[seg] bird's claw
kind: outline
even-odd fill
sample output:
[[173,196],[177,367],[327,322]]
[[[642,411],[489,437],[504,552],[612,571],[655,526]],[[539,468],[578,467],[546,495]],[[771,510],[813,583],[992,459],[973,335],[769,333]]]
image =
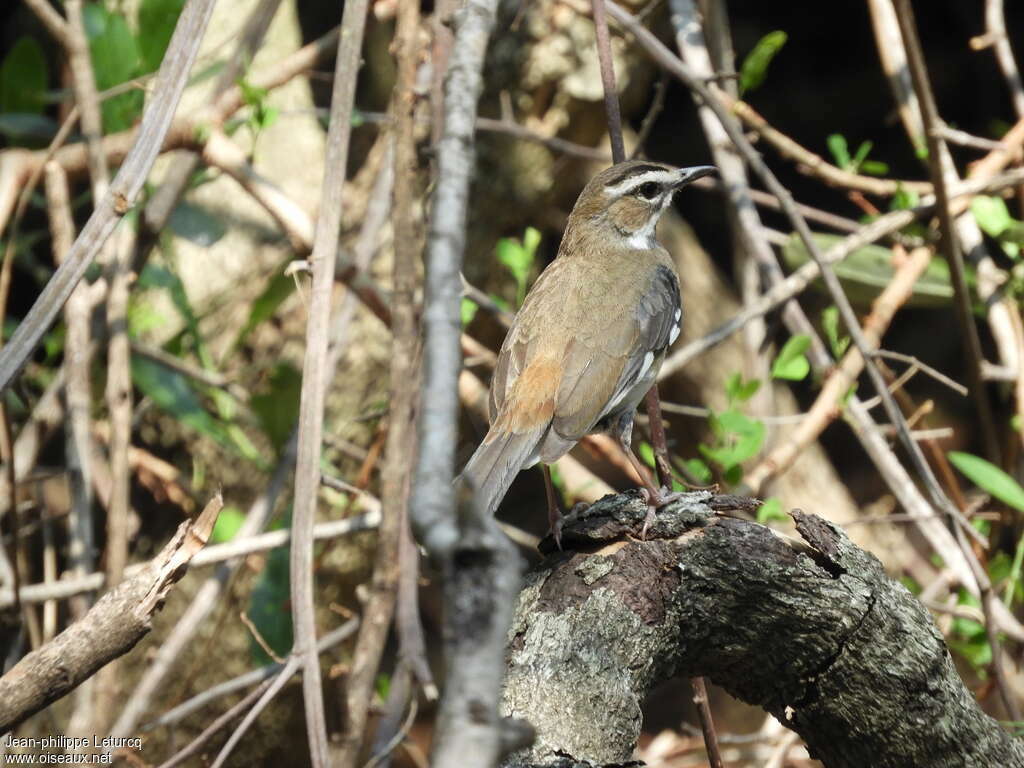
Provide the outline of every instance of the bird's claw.
[[657,516],[655,511],[683,497],[683,492],[674,492],[663,485],[660,489],[648,488],[642,488],[641,490],[644,500],[648,507],[641,533],[641,539],[646,540],[649,527],[655,522]]

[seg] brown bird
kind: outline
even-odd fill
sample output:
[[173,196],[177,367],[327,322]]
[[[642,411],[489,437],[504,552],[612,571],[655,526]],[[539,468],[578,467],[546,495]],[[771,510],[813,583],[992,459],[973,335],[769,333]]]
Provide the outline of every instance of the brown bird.
[[[618,164],[597,174],[582,191],[568,219],[556,259],[543,272],[529,292],[502,345],[490,387],[490,430],[463,470],[488,512],[494,512],[519,471],[539,462],[551,463],[566,453],[585,435],[606,431],[617,437],[642,481],[652,510],[672,500],[671,495],[653,485],[630,447],[635,408],[655,381],[667,349],[679,335],[682,318],[678,277],[671,257],[655,238],[656,224],[678,190],[696,179],[717,172],[711,165],[680,169],[646,160]],[[552,533],[559,542],[560,517],[548,469],[544,466]]]

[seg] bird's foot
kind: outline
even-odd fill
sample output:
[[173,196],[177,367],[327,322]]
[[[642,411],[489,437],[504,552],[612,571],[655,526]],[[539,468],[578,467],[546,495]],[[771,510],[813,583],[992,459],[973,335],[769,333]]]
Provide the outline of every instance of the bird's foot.
[[549,505],[548,513],[549,521],[549,531],[554,540],[559,551],[562,551],[561,536],[561,532],[564,522],[564,518],[556,503],[555,505]]
[[683,497],[684,492],[674,492],[664,486],[657,488],[653,487],[645,487],[641,489],[645,501],[648,507],[641,533],[641,539],[646,540],[648,529],[655,521],[657,516],[655,511]]

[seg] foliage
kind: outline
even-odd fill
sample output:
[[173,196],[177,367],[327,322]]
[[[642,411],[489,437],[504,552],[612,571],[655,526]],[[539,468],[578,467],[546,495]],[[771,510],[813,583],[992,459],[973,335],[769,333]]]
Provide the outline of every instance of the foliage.
[[776,497],[770,497],[761,504],[757,511],[757,521],[763,524],[767,524],[774,521],[787,522],[790,518],[783,510],[781,501]]
[[[287,547],[272,549],[266,557],[265,565],[252,590],[247,613],[252,622],[271,649],[280,656],[285,656],[290,651],[293,640],[293,629],[290,606],[289,551]],[[250,650],[254,663],[264,665],[273,661],[254,638],[250,638]],[[272,528],[276,529],[290,525],[290,516]]]
[[805,378],[810,371],[810,364],[805,353],[809,349],[811,340],[809,336],[802,334],[797,334],[788,339],[773,364],[771,373],[774,378],[795,381],[799,381]]
[[[833,265],[833,269],[849,299],[857,307],[868,308],[894,276],[896,270],[891,249],[878,245],[868,245],[857,248],[841,261]],[[916,282],[906,306],[913,308],[950,308],[954,293],[947,262],[939,257],[930,261],[924,273]],[[793,233],[781,250],[787,269],[796,270],[811,259],[800,237]],[[812,239],[823,252],[843,241],[843,236],[815,232]],[[972,289],[975,284],[974,268],[968,265],[967,272],[968,287]],[[813,285],[822,293],[827,293],[819,279]],[[981,310],[980,304],[976,309]]]
[[764,35],[744,59],[740,67],[739,78],[740,95],[743,96],[747,93],[755,90],[763,84],[769,66],[774,58],[782,49],[787,41],[787,32],[776,30]]
[[842,358],[849,346],[851,339],[847,336],[841,334],[839,324],[839,312],[836,306],[831,306],[822,311],[822,326],[831,351],[833,355],[836,359]]
[[862,172],[866,174],[882,176],[889,173],[889,166],[884,162],[868,159],[868,155],[873,147],[873,142],[863,140],[854,154],[850,155],[847,139],[841,134],[830,134],[826,140],[827,145],[837,164],[841,169],[853,173]]
[[541,240],[541,233],[533,227],[528,227],[521,240],[510,238],[503,238],[497,242],[496,255],[499,261],[511,274],[516,282],[517,292],[517,306],[521,306],[525,298],[530,277],[536,257],[536,252]]
[[740,406],[751,398],[758,390],[761,384],[759,380],[746,380],[738,373],[729,377],[724,385],[729,405],[723,412],[711,412],[708,421],[713,437],[711,444],[700,443],[697,448],[704,460],[692,459],[685,464],[694,475],[707,480],[711,479],[711,471],[706,461],[718,467],[727,483],[736,484],[742,480],[742,463],[756,455],[763,444],[766,432],[765,424],[742,413]]
[[1000,468],[980,457],[968,453],[952,451],[947,454],[950,462],[967,477],[979,487],[1001,501],[1019,511],[1024,511],[1024,488],[1015,480]]

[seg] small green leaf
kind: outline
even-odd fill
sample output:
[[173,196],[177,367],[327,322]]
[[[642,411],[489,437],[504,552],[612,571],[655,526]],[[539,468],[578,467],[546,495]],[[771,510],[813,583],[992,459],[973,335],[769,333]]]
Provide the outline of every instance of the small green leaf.
[[773,378],[795,381],[803,380],[810,372],[810,365],[805,354],[810,345],[810,337],[804,334],[799,334],[790,338],[783,347],[775,361],[772,368],[772,374]]
[[252,331],[263,322],[271,318],[280,306],[295,290],[295,282],[293,278],[284,274],[285,267],[283,265],[271,278],[262,292],[252,303],[248,319],[235,340],[234,347],[240,347]]
[[386,701],[390,690],[391,682],[391,677],[385,673],[379,673],[375,680],[374,688],[377,695],[381,701]]
[[[252,590],[249,604],[248,615],[266,642],[278,655],[283,656],[289,652],[293,642],[293,628],[290,608],[289,553],[287,548],[278,548],[271,551],[266,559],[265,565]],[[270,664],[272,660],[254,638],[250,636],[250,651],[254,661],[261,665]]]
[[637,452],[640,459],[651,468],[656,468],[656,461],[654,452],[652,446],[646,442],[641,442],[637,448]]
[[282,361],[276,364],[271,372],[267,387],[250,398],[250,406],[265,433],[279,454],[289,438],[298,419],[302,375],[290,363]]
[[761,38],[743,61],[740,70],[739,84],[741,96],[760,87],[763,83],[769,66],[774,58],[784,46],[787,40],[787,34],[783,31],[777,30],[768,33]]
[[845,170],[849,170],[853,164],[849,152],[846,138],[841,134],[832,134],[827,137],[826,142],[828,148],[836,162],[836,165]]
[[218,517],[210,537],[212,543],[221,543],[229,541],[234,538],[240,528],[245,520],[245,514],[238,507],[228,506],[223,508]]
[[765,524],[775,521],[779,521],[783,522],[788,521],[789,517],[783,510],[781,502],[777,497],[770,497],[763,502],[757,511],[757,522]]
[[723,480],[729,485],[733,486],[737,485],[742,481],[743,475],[743,469],[741,465],[737,464],[727,467],[723,473]]
[[762,382],[758,379],[744,380],[743,375],[737,372],[731,375],[726,381],[725,387],[728,400],[732,404],[739,404],[748,401],[759,389]]
[[997,238],[1014,223],[1004,200],[998,197],[980,195],[972,198],[970,205],[971,211],[980,227],[984,232],[992,237]]
[[704,457],[728,469],[745,461],[757,454],[763,443],[766,432],[765,424],[733,409],[713,414],[708,422],[717,439],[714,446],[699,445],[698,448]]
[[21,113],[27,115],[41,115],[44,109],[44,101],[48,78],[48,71],[45,54],[39,42],[34,37],[22,36],[11,46],[0,67],[0,113]]
[[[521,305],[525,298],[528,280],[535,258],[535,245],[533,250],[513,238],[502,238],[497,242],[496,251],[498,261],[507,268],[517,283],[517,305]],[[530,236],[529,228],[524,237],[539,243],[536,237]]]
[[874,160],[866,160],[860,164],[859,169],[865,174],[877,176],[886,176],[889,172],[889,168],[888,164],[882,161]]
[[523,242],[523,246],[529,255],[532,261],[541,242],[542,238],[540,231],[533,227],[527,227],[524,233]]
[[837,359],[842,357],[845,353],[851,341],[849,337],[840,334],[839,323],[839,313],[838,308],[833,305],[822,311],[822,324],[826,337],[829,342],[832,353]]
[[1024,490],[1018,482],[1000,468],[982,458],[964,452],[952,451],[947,454],[951,463],[962,473],[983,490],[1012,507],[1020,511],[1024,511]]
[[863,141],[859,146],[851,161],[851,165],[855,168],[860,168],[866,159],[868,154],[873,146],[873,142],[869,141]]
[[461,301],[460,309],[461,315],[461,324],[464,329],[473,321],[478,309],[478,305],[471,299],[463,297]]
[[908,210],[915,207],[919,204],[920,198],[919,194],[912,190],[907,190],[902,184],[898,184],[896,192],[890,202],[890,211],[901,210]]
[[148,358],[138,355],[133,355],[131,360],[132,378],[134,384],[140,391],[151,399],[156,406],[171,414],[181,422],[222,444],[231,446],[223,426],[202,405],[189,380],[184,375]]
[[685,460],[684,465],[691,475],[702,485],[709,485],[713,479],[713,474],[711,470],[705,462],[697,457]]

